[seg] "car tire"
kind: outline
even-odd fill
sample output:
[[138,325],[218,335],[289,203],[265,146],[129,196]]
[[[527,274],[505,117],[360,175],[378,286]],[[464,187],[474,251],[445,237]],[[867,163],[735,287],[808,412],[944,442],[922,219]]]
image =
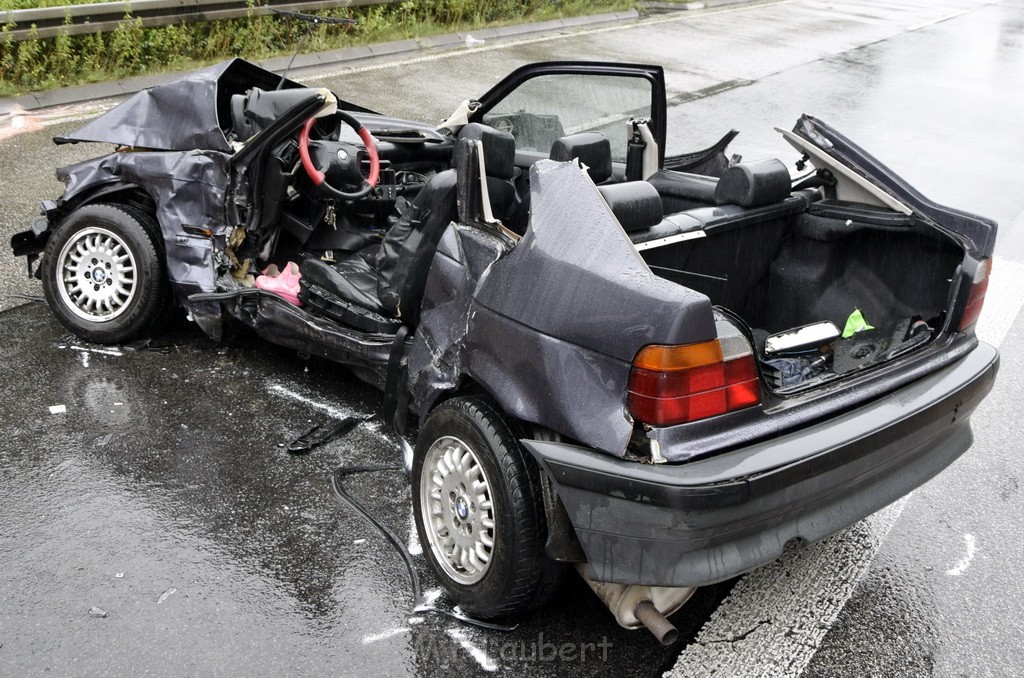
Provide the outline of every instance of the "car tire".
[[547,533],[537,464],[519,442],[522,436],[517,424],[508,421],[491,401],[480,397],[460,397],[443,402],[429,416],[420,430],[412,468],[414,515],[421,544],[430,566],[456,603],[464,612],[485,620],[514,615],[539,606],[556,591],[565,566],[550,560],[543,551]]
[[114,344],[128,342],[165,317],[170,298],[166,270],[159,241],[159,230],[152,218],[136,208],[111,204],[90,204],[72,211],[59,225],[47,243],[42,268],[43,289],[47,302],[61,323],[81,339],[94,343]]

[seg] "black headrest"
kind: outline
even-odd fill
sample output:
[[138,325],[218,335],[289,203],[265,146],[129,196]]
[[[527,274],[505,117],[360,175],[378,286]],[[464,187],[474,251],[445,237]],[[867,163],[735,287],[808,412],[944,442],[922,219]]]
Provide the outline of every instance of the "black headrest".
[[585,132],[576,134],[565,136],[555,141],[550,152],[550,159],[564,162],[579,158],[580,162],[587,167],[588,174],[595,183],[600,183],[612,176],[612,162],[610,144],[608,140],[601,132]]
[[645,230],[661,222],[663,218],[663,206],[660,196],[654,186],[645,181],[634,181],[597,187],[626,232]]
[[775,158],[737,164],[727,169],[717,184],[715,192],[715,201],[717,205],[733,204],[745,207],[757,207],[780,202],[791,194],[791,179],[785,164]]
[[244,141],[250,138],[253,133],[245,119],[244,113],[246,100],[245,94],[233,94],[230,99],[230,106],[232,121],[232,127],[238,140]]
[[469,139],[482,141],[484,160],[487,176],[502,179],[511,179],[514,172],[515,150],[515,140],[511,134],[480,123],[470,123],[462,127],[458,135],[459,140]]

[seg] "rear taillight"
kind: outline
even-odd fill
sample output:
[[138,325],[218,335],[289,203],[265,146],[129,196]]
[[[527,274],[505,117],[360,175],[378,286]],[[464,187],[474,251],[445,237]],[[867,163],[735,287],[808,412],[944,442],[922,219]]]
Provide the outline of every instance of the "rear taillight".
[[967,303],[962,314],[958,330],[962,331],[976,323],[983,307],[991,273],[992,259],[986,259],[981,261],[976,270]]
[[689,422],[760,404],[760,391],[754,358],[746,341],[736,337],[727,342],[712,341],[686,345],[651,345],[640,350],[634,359],[628,383],[628,407],[633,416],[641,422],[656,426],[665,426]]

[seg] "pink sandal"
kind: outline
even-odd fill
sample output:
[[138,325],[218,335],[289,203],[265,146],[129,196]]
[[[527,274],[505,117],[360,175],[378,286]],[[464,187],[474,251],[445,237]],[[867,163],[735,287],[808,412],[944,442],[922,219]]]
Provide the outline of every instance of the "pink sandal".
[[297,306],[302,305],[297,296],[300,289],[299,282],[301,275],[298,265],[293,262],[288,262],[283,271],[279,271],[275,264],[271,264],[263,271],[263,275],[256,277],[255,286],[260,289],[277,294],[290,303]]

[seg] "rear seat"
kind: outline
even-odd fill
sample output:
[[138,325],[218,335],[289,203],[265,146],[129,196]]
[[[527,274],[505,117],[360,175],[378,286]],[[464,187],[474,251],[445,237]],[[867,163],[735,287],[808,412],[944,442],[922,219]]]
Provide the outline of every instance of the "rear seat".
[[765,159],[746,163],[740,163],[728,168],[716,185],[714,195],[715,205],[736,205],[747,208],[754,208],[781,202],[791,193],[791,179],[785,164],[776,159]]
[[632,241],[646,249],[696,237],[703,237],[707,232],[735,228],[785,217],[805,210],[809,199],[802,195],[791,195],[791,180],[786,166],[775,158],[733,165],[715,184],[713,198],[714,206],[699,207],[668,215],[657,224],[631,230],[624,225]]
[[650,183],[656,188],[661,196],[667,213],[675,213],[697,207],[714,204],[718,179],[713,177],[670,170],[660,170],[646,179]]
[[684,233],[701,231],[703,223],[686,213],[664,216],[662,200],[656,188],[646,181],[634,181],[597,187],[600,192],[623,228],[634,243],[642,243],[677,236]]
[[[610,145],[605,135],[595,132],[585,132],[563,137],[555,142],[550,153],[551,159],[561,161],[579,160],[595,183],[615,216],[638,249],[647,249],[706,235],[708,230],[726,229],[785,217],[805,209],[809,199],[800,195],[791,195],[791,181],[787,167],[776,158],[737,164],[727,169],[720,179],[671,171],[660,171],[644,181],[613,183]],[[702,206],[683,210],[670,209],[682,200],[685,204]],[[666,204],[671,213],[666,216]]]

